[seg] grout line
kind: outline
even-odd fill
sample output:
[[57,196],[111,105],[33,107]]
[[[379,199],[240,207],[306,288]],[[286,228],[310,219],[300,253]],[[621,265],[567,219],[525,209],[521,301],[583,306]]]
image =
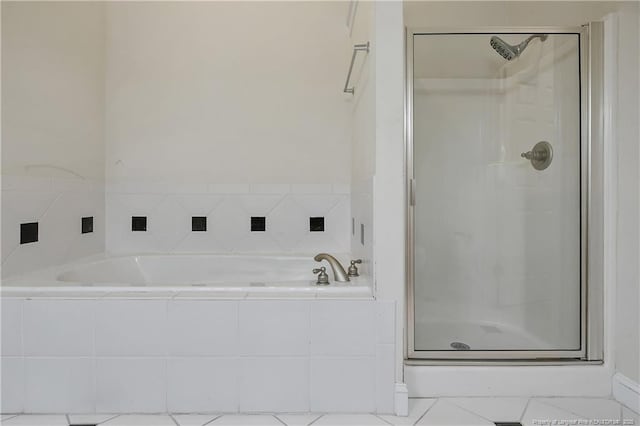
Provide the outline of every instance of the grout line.
[[97,411],[97,404],[98,376],[98,362],[96,354],[96,330],[97,316],[98,304],[99,304],[98,300],[92,300],[90,305],[92,310],[92,356],[93,378],[93,401],[92,401],[94,412]]
[[97,424],[104,424],[120,416],[119,414],[116,414],[99,423]]
[[69,414],[65,414],[66,422],[67,420],[67,425],[71,425],[72,424],[71,422],[71,418],[70,420]]
[[312,409],[311,405],[312,393],[312,364],[313,360],[311,355],[312,351],[313,335],[313,316],[314,302],[307,302],[308,312],[308,341],[306,359],[307,357],[307,400],[309,404],[309,409]]
[[202,425],[203,426],[209,425],[213,423],[213,422],[219,418],[220,418],[224,415],[215,415],[212,419]]
[[[164,341],[164,352],[165,356],[164,363],[164,382],[165,410],[169,412],[168,400],[169,388],[169,376],[170,342],[171,341],[169,312],[171,300],[165,300],[164,305],[164,326],[162,331],[164,336],[163,343]],[[178,424],[172,416],[170,416],[173,421]]]
[[[554,402],[556,399],[560,399],[561,398],[548,398],[547,397],[547,401],[539,401],[537,401],[541,403],[555,408],[566,412],[574,415],[582,419],[587,420],[595,420],[593,419],[589,419],[583,414],[578,413],[570,409],[556,405]],[[604,398],[593,398],[596,400],[608,400],[610,399]],[[614,401],[620,405],[622,405],[616,401]],[[549,399],[552,401],[548,401]]]
[[528,398],[527,402],[520,418],[519,421],[522,425],[522,422],[528,410],[530,403],[531,402],[533,398]]
[[373,416],[390,425],[393,426],[393,424],[389,422],[377,414],[372,414]]
[[422,419],[440,400],[440,398],[437,398],[435,402],[429,406],[425,412],[420,416],[418,418],[413,424],[414,426],[418,424]]
[[237,353],[233,354],[235,369],[235,383],[237,391],[236,398],[237,396],[236,405],[236,413],[240,413],[241,389],[241,378],[242,362],[240,356],[243,350],[242,343],[243,339],[241,335],[240,325],[241,307],[240,301],[235,301],[236,309],[235,333],[236,339],[236,352]]
[[176,426],[180,426],[180,425],[176,419],[174,418],[172,414],[169,414],[169,416],[173,422],[174,422]]
[[278,415],[273,414],[272,415],[274,418],[285,426],[286,426],[288,425],[277,416]]
[[453,397],[455,398],[449,398],[444,402],[446,402],[462,410],[475,416],[483,419],[495,424],[495,421],[485,417],[481,415],[455,403],[454,400],[457,398]]
[[624,420],[624,410],[622,404],[619,404],[619,419],[622,424]]
[[323,414],[322,414],[310,423],[307,425],[309,426],[313,425],[315,423],[321,418],[325,415]]

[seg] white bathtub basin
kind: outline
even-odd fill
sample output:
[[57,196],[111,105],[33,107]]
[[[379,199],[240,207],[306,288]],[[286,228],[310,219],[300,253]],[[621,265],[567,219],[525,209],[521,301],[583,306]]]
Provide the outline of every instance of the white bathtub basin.
[[368,281],[363,278],[356,278],[348,283],[335,283],[330,270],[331,285],[327,286],[316,286],[312,269],[320,265],[310,256],[219,255],[207,254],[184,255],[146,254],[114,257],[103,256],[30,274],[4,280],[2,284],[2,296],[43,296],[98,295],[106,297],[206,297],[235,298],[256,297],[285,298],[290,297],[371,298],[371,290]]

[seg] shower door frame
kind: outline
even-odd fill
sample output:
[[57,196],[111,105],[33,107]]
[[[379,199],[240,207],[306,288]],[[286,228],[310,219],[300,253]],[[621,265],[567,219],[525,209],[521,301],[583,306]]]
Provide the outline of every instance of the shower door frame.
[[[603,301],[604,297],[604,246],[603,225],[604,221],[603,118],[603,22],[593,22],[579,27],[483,27],[461,28],[406,28],[405,73],[405,143],[406,237],[407,317],[405,359],[410,363],[424,363],[428,364],[487,361],[565,363],[603,361],[604,329]],[[536,33],[577,35],[579,39],[580,121],[580,266],[580,348],[576,350],[482,350],[475,351],[445,350],[415,350],[415,302],[414,293],[415,277],[414,262],[415,250],[414,229],[415,188],[413,154],[413,60],[415,36],[444,35],[483,35],[520,34],[527,35]]]

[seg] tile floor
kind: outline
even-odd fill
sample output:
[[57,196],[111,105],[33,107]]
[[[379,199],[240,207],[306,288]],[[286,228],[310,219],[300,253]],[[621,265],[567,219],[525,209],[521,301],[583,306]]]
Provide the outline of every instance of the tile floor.
[[599,398],[455,398],[421,399],[410,399],[410,413],[408,417],[364,414],[294,414],[218,415],[190,414],[156,415],[4,415],[0,419],[1,425],[48,426],[90,425],[121,426],[232,426],[284,426],[386,426],[390,425],[405,426],[413,425],[464,426],[492,426],[503,423],[527,426],[542,425],[640,425],[640,415],[612,400]]

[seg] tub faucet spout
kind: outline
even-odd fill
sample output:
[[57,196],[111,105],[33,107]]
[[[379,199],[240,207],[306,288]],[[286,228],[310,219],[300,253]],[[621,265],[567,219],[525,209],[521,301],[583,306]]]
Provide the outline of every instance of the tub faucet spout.
[[346,282],[350,281],[350,280],[345,270],[341,264],[336,258],[329,254],[325,253],[320,253],[314,257],[314,261],[320,262],[326,260],[330,265],[334,275],[334,280],[337,282]]

